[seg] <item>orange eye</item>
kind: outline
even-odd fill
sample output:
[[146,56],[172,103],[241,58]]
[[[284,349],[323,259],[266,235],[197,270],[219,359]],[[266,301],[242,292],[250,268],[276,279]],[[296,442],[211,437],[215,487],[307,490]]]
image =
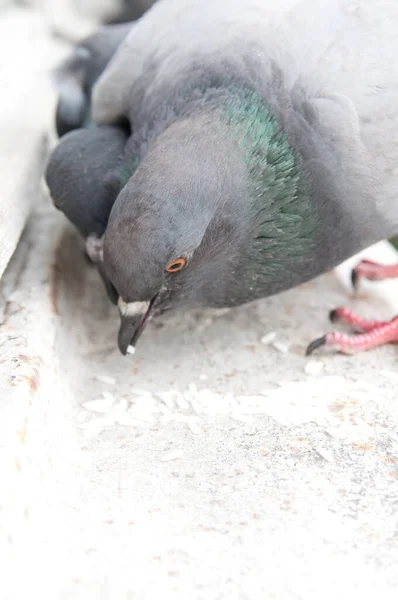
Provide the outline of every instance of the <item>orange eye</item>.
[[180,257],[171,263],[169,265],[165,270],[168,272],[173,273],[180,271],[187,265],[187,261],[184,257]]

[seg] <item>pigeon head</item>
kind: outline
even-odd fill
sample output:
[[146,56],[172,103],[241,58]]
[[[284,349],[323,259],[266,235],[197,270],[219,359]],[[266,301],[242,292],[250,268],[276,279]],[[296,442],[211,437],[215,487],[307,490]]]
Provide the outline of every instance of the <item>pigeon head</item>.
[[[103,255],[103,269],[119,295],[119,305],[122,322],[119,334],[119,349],[125,354],[129,346],[134,346],[149,317],[169,309],[194,304],[212,304],[212,289],[216,270],[220,268],[220,277],[229,254],[234,252],[234,231],[236,224],[229,211],[233,209],[236,219],[244,209],[247,183],[240,150],[235,140],[227,137],[226,124],[205,114],[177,121],[158,136],[143,160],[118,197],[112,209],[104,238]],[[225,161],[225,151],[230,157]]]
[[[104,237],[103,268],[118,294],[121,319],[118,343],[122,354],[132,351],[149,318],[166,310],[198,305],[218,307],[238,305],[290,286],[292,278],[286,281],[286,268],[303,265],[313,251],[311,229],[314,225],[314,207],[299,171],[299,156],[294,153],[274,117],[261,106],[253,107],[253,97],[217,105],[177,120],[163,131],[150,145],[143,159],[115,201]],[[282,256],[279,249],[285,245]]]

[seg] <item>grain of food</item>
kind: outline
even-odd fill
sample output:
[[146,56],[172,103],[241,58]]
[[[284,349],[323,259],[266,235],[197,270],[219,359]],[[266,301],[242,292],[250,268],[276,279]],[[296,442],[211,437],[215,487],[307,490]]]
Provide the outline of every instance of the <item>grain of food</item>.
[[171,451],[163,455],[161,459],[162,462],[168,462],[173,461],[183,456],[183,451],[181,450],[173,450],[175,451]]
[[322,458],[328,462],[334,462],[334,457],[332,452],[328,450],[321,447],[319,447],[315,448],[316,451]]
[[83,404],[83,407],[87,410],[93,412],[103,413],[107,413],[114,403],[114,399],[101,399],[97,400],[89,401]]
[[305,373],[308,375],[314,376],[319,375],[322,371],[324,366],[322,362],[313,360],[307,362],[304,368]]
[[111,385],[115,385],[116,383],[116,379],[112,377],[105,375],[96,375],[95,379],[100,382],[106,384]]
[[193,434],[198,435],[202,434],[203,432],[201,428],[196,422],[192,421],[187,424],[189,429]]
[[282,354],[287,354],[289,351],[289,345],[288,345],[285,343],[278,341],[273,341],[272,344],[273,348]]
[[276,336],[276,332],[273,331],[266,334],[260,340],[262,344],[266,345],[270,344],[275,340]]

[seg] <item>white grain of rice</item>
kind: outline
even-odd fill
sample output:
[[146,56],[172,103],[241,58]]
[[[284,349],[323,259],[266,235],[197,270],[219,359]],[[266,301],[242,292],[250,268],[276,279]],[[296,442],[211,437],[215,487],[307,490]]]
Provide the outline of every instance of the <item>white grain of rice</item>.
[[105,400],[112,401],[112,403],[115,403],[116,401],[114,396],[108,391],[104,391],[103,390],[102,395]]
[[93,412],[103,413],[107,413],[112,407],[114,403],[114,399],[103,399],[101,400],[97,400],[89,401],[83,404],[83,407],[87,410]]
[[132,355],[134,355],[136,350],[134,346],[130,345],[127,348],[127,354]]
[[189,415],[178,413],[171,413],[170,415],[166,415],[161,419],[164,421],[174,421],[184,423],[188,423],[193,422],[195,421],[195,417],[191,415]]
[[111,385],[115,385],[116,383],[116,379],[112,377],[105,375],[96,375],[95,378],[98,381],[105,384]]
[[113,418],[116,419],[120,416],[126,414],[127,409],[127,405],[126,402],[121,401],[111,407],[108,412],[108,415]]
[[181,395],[177,396],[177,400],[176,400],[178,408],[179,408],[182,410],[188,410],[190,406],[189,405],[189,404],[184,398],[182,395],[180,396]]
[[383,369],[383,370],[380,371],[380,374],[386,377],[394,380],[398,380],[398,373],[388,370]]
[[200,404],[194,400],[191,400],[191,404],[192,408],[196,414],[200,414],[202,409],[201,408]]
[[133,395],[133,396],[153,398],[153,394],[147,390],[139,388],[134,388],[130,391]]
[[94,428],[85,430],[82,432],[85,437],[89,439],[97,436],[102,432],[104,428],[100,427],[102,428]]
[[208,317],[203,320],[197,328],[197,332],[200,333],[201,333],[204,331],[213,324],[213,319]]
[[253,418],[253,417],[239,413],[235,412],[231,414],[231,416],[234,420],[245,423],[253,423],[257,421]]
[[282,354],[287,354],[289,351],[289,345],[288,345],[285,343],[278,341],[274,341],[272,344],[273,348]]
[[265,414],[269,412],[269,408],[265,406],[252,406],[240,404],[239,407],[239,414],[248,415]]
[[76,418],[77,423],[82,423],[86,421],[87,419],[87,412],[85,411],[80,411]]
[[189,429],[193,434],[198,435],[202,434],[203,432],[203,431],[199,425],[196,422],[192,421],[190,422],[188,422],[187,425]]
[[216,319],[217,318],[221,317],[231,312],[231,308],[230,308],[224,307],[226,308],[216,309],[216,310],[213,315]]
[[79,428],[85,430],[101,430],[106,427],[112,424],[114,421],[108,417],[100,417],[91,420],[87,422],[79,424]]
[[153,423],[153,413],[150,413],[142,411],[138,411],[130,409],[127,414],[133,419],[149,423]]
[[241,395],[236,398],[239,404],[239,405],[248,406],[259,406],[263,405],[266,401],[267,400],[265,396],[263,395],[255,395],[249,396],[245,395]]
[[174,410],[175,406],[174,398],[176,394],[172,391],[165,391],[161,392],[158,392],[156,395],[164,404],[170,411]]
[[175,451],[171,451],[163,455],[161,459],[162,462],[166,462],[173,461],[179,458],[183,455],[183,452],[180,450],[173,450]]
[[160,405],[159,407],[159,411],[164,415],[172,415],[173,413],[173,411],[168,408],[168,407],[164,405]]
[[334,457],[332,452],[328,450],[321,447],[316,447],[315,450],[323,459],[329,462],[334,462]]
[[190,383],[188,387],[188,393],[194,396],[198,393],[197,387],[195,383]]
[[149,422],[142,419],[134,418],[128,414],[124,414],[117,417],[116,421],[119,425],[131,427],[140,426]]
[[276,332],[273,331],[266,334],[260,340],[262,344],[266,345],[270,344],[275,340],[276,336]]
[[313,360],[311,360],[306,363],[304,370],[307,375],[314,376],[318,375],[322,372],[324,365],[322,362]]
[[201,374],[199,377],[199,378],[201,381],[205,381],[208,380],[209,376],[205,374]]

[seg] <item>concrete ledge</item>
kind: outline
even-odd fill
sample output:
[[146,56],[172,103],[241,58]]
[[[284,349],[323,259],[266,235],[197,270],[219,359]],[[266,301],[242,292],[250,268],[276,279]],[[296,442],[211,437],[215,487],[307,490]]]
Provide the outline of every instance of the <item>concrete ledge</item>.
[[[41,598],[75,600],[134,597],[213,598],[228,591],[228,598],[320,599],[381,596],[385,600],[396,597],[398,546],[394,531],[398,520],[392,499],[398,493],[396,361],[395,348],[385,348],[358,357],[317,356],[321,371],[308,371],[303,352],[306,343],[325,329],[328,308],[349,302],[366,314],[388,315],[397,310],[397,282],[366,286],[354,301],[344,290],[350,265],[292,292],[226,313],[210,311],[173,315],[149,326],[134,359],[123,359],[115,348],[118,314],[109,304],[95,271],[87,265],[79,239],[46,200],[32,221],[4,280],[16,282],[10,292],[0,342],[1,417],[0,422],[2,490],[0,515],[2,536],[3,597],[14,600],[26,597],[30,589],[40,590]],[[398,255],[385,243],[367,251],[368,258],[394,261]],[[104,416],[88,408],[92,402],[116,403]],[[261,343],[261,338],[274,330],[279,345]]]
[[3,58],[0,67],[0,85],[2,90],[0,118],[0,169],[2,174],[0,190],[0,278],[16,246],[32,207],[38,195],[38,188],[48,150],[47,138],[52,126],[56,96],[51,88],[50,70],[67,50],[64,46],[49,39],[47,29],[38,13],[25,9],[12,9],[2,12],[0,22],[0,53]]
[[[152,598],[254,600],[351,600],[355,598],[396,599],[398,584],[398,521],[397,358],[395,346],[353,357],[321,353],[309,362],[303,355],[307,343],[328,329],[327,310],[347,303],[365,315],[388,318],[398,312],[398,281],[363,285],[355,298],[347,284],[354,258],[330,274],[290,292],[231,311],[176,313],[150,324],[133,358],[122,358],[116,349],[117,311],[110,305],[96,271],[87,264],[80,239],[37,187],[45,154],[43,133],[51,130],[54,96],[41,76],[63,50],[42,33],[42,21],[16,10],[0,23],[1,52],[15,52],[16,62],[3,61],[0,72],[6,94],[1,117],[0,167],[4,173],[0,197],[0,269],[7,267],[0,286],[0,532],[0,599],[21,600],[35,595],[44,600],[144,600]],[[398,254],[385,242],[362,253],[369,259],[396,263]],[[15,247],[27,218],[29,224],[15,253]]]

